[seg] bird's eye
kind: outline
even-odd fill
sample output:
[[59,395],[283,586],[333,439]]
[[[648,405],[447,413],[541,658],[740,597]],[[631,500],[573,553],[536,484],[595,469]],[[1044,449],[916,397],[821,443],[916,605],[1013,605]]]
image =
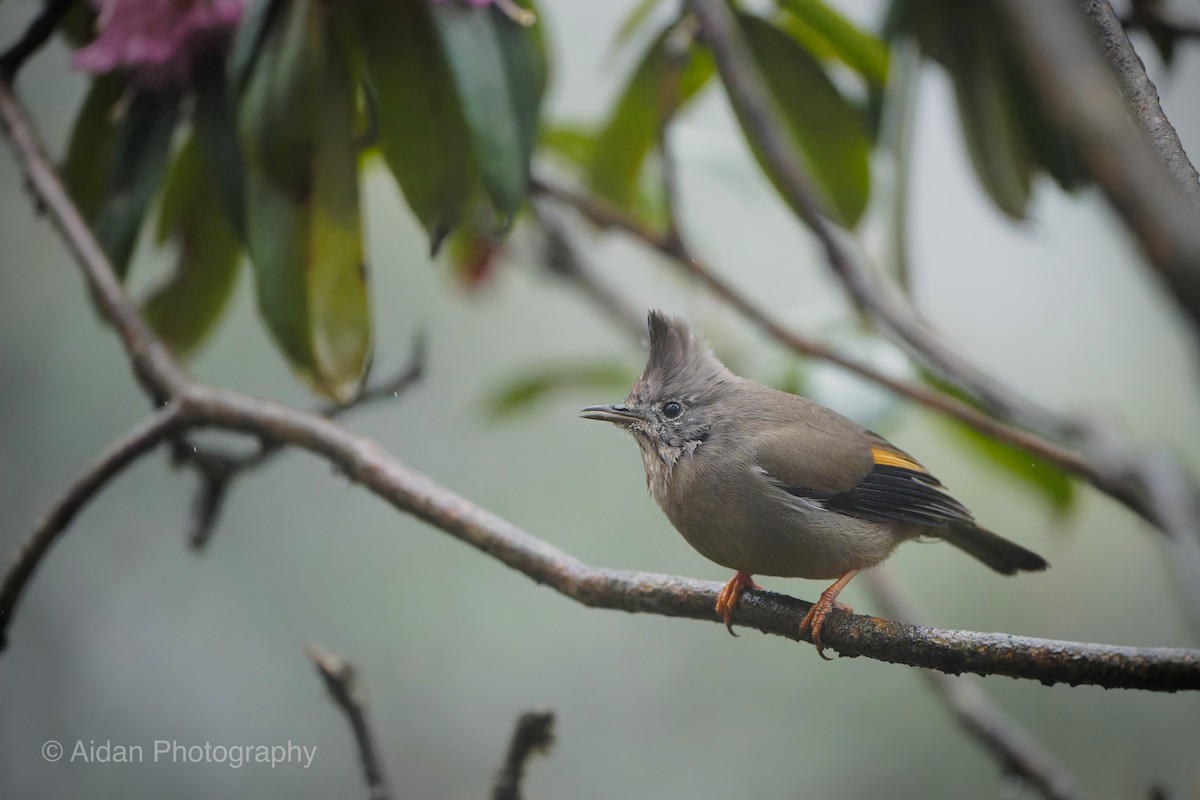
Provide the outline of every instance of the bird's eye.
[[677,419],[681,414],[683,409],[679,402],[671,401],[662,405],[662,415],[668,419]]

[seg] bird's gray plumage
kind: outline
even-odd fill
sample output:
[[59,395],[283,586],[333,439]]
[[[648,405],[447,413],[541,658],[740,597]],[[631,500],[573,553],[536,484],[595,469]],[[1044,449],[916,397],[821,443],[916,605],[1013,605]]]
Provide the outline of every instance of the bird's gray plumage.
[[650,493],[685,539],[708,559],[744,573],[824,579],[880,563],[900,542],[925,535],[944,539],[1002,572],[1045,568],[1045,562],[1035,554],[977,526],[967,509],[947,494],[939,482],[907,454],[859,424],[808,399],[766,387],[732,373],[716,358],[707,342],[680,319],[652,310],[649,315],[650,350],[647,365],[623,405],[591,407],[583,412],[586,417],[618,423],[632,432],[641,450]]

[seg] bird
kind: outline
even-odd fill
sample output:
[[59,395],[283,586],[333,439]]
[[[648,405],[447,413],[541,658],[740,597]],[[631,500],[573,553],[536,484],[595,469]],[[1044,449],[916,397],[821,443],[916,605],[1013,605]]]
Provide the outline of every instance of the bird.
[[682,319],[654,309],[648,312],[649,353],[646,365],[623,404],[592,405],[579,411],[582,418],[612,423],[631,433],[640,448],[649,493],[684,539],[704,557],[736,572],[719,592],[715,612],[732,635],[732,615],[743,589],[759,589],[753,575],[833,581],[801,620],[800,635],[808,634],[823,659],[822,626],[833,609],[850,610],[835,599],[857,573],[883,562],[904,541],[929,538],[945,541],[1003,575],[1045,570],[1049,565],[1041,556],[977,524],[972,515],[919,461],[875,432],[808,398],[780,391],[734,374],[715,356],[709,343]]

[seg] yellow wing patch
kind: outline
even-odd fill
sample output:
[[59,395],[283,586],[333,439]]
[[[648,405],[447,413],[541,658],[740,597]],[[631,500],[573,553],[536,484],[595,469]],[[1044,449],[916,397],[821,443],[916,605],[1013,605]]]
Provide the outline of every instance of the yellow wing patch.
[[927,475],[927,470],[920,464],[904,453],[879,447],[872,447],[872,455],[874,463],[879,465],[899,467]]

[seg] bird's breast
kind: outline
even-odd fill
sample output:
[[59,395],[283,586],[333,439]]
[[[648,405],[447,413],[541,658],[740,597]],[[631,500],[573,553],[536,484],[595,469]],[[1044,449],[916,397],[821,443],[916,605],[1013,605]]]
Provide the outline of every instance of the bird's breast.
[[818,501],[794,497],[771,483],[750,465],[730,464],[702,457],[703,450],[670,466],[646,459],[648,490],[675,527],[696,550],[709,559],[726,567],[756,574],[817,579],[834,579],[849,570],[871,566],[885,559],[904,536],[896,526],[853,518],[824,508]]

